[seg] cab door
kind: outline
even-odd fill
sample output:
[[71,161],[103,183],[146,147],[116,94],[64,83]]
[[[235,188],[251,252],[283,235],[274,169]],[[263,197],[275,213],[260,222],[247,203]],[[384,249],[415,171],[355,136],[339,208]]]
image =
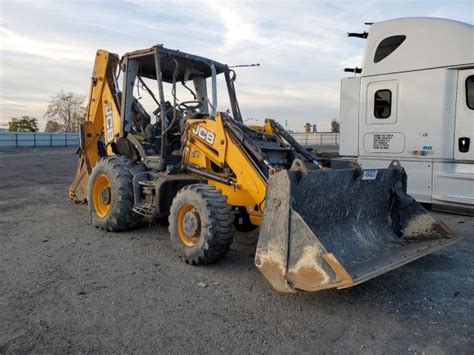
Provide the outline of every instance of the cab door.
[[455,125],[454,156],[455,160],[474,160],[474,69],[467,69],[458,71],[458,77],[456,111],[456,127]]

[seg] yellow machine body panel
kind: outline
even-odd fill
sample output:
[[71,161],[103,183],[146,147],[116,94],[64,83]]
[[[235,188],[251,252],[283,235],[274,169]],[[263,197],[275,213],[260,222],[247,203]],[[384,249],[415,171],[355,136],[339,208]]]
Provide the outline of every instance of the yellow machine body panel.
[[227,170],[233,173],[232,184],[226,184],[210,179],[208,183],[221,190],[230,205],[245,207],[250,216],[252,223],[259,226],[263,212],[267,183],[261,175],[255,168],[239,146],[224,129],[223,121],[219,112],[214,119],[206,119],[188,120],[189,127],[187,131],[188,137],[185,141],[183,152],[183,162],[187,164],[219,174]]

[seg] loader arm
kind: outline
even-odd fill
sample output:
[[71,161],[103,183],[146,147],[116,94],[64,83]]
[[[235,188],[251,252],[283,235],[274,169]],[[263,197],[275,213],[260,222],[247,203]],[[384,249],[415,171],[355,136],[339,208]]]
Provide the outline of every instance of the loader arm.
[[98,50],[96,54],[95,62],[91,80],[90,91],[84,122],[80,127],[80,134],[79,159],[74,180],[70,186],[68,193],[69,198],[74,201],[80,203],[85,203],[87,196],[87,184],[89,175],[101,156],[109,155],[113,153],[111,144],[119,133],[121,125],[119,97],[118,89],[115,80],[115,75],[119,61],[118,55],[102,50]]
[[189,171],[207,178],[209,184],[221,190],[227,198],[230,205],[235,206],[245,207],[253,224],[259,225],[263,212],[263,205],[267,186],[265,173],[260,170],[250,154],[245,150],[244,146],[227,126],[232,123],[223,118],[223,114],[218,112],[215,119],[191,119],[187,121],[188,126],[187,133],[184,139],[183,160],[185,168]]

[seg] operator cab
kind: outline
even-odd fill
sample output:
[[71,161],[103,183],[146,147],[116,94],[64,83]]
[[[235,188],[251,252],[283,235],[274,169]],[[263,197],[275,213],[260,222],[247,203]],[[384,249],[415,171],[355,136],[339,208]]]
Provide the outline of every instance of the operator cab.
[[[123,76],[122,98],[120,106],[122,130],[116,144],[116,151],[133,159],[146,159],[156,161],[156,170],[163,171],[170,165],[180,161],[181,155],[181,134],[185,120],[191,118],[198,119],[215,117],[217,106],[217,75],[224,74],[231,110],[233,120],[243,122],[237,101],[234,86],[235,74],[228,66],[209,59],[165,48],[159,44],[151,48],[127,53],[121,58],[121,72]],[[208,78],[210,83],[208,92]]]

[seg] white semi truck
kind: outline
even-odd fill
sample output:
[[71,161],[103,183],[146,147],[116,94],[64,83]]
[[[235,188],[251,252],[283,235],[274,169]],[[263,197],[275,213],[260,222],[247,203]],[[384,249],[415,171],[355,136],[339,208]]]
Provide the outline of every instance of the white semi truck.
[[341,80],[340,118],[341,126],[340,156],[356,159],[363,168],[385,168],[394,160],[398,160],[408,173],[408,192],[420,202],[433,204],[433,208],[472,214],[474,210],[474,26],[453,20],[433,18],[402,18],[372,24],[368,33],[349,35],[364,38],[366,42],[362,68],[346,69],[355,72],[357,76]]

